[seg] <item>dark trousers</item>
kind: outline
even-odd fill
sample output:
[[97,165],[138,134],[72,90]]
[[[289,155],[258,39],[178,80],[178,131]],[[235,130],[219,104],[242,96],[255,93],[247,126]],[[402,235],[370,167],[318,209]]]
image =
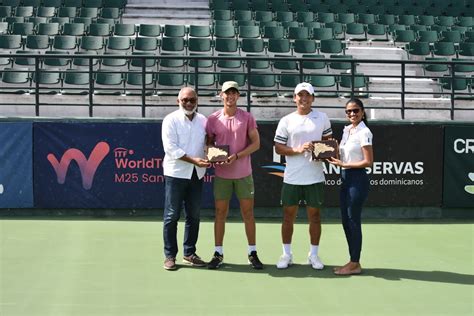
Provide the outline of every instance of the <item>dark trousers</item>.
[[342,223],[349,249],[350,257],[350,261],[359,263],[362,244],[361,215],[363,204],[367,198],[369,189],[369,180],[365,169],[361,168],[362,169],[342,169],[341,174],[342,182],[340,194],[340,204]]
[[165,200],[163,220],[163,229],[164,253],[166,257],[175,257],[178,252],[177,237],[177,227],[183,207],[185,212],[185,225],[183,245],[183,252],[184,256],[189,256],[195,253],[198,236],[200,220],[200,212],[202,193],[203,179],[198,179],[195,168],[191,179],[182,179],[173,177],[165,176]]

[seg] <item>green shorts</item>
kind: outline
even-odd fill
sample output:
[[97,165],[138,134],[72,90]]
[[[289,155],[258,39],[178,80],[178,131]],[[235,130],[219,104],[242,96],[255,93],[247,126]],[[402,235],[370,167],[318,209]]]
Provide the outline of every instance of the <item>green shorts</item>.
[[214,179],[214,200],[230,200],[234,191],[238,199],[254,199],[254,184],[252,175],[248,176],[243,178],[237,179],[226,179],[220,178],[216,176]]
[[307,206],[318,208],[322,207],[324,203],[324,182],[307,185],[295,185],[283,183],[281,194],[281,201],[283,206],[290,206],[299,205],[301,202]]

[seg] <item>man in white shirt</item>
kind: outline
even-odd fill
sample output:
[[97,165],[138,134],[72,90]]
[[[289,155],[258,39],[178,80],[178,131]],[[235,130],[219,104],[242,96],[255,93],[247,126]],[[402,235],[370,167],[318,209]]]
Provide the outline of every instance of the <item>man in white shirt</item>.
[[186,87],[179,92],[177,101],[179,109],[167,115],[164,119],[162,125],[162,139],[165,156],[163,162],[163,167],[165,179],[165,199],[163,223],[164,252],[165,256],[164,269],[169,270],[176,270],[176,256],[178,251],[177,240],[177,227],[183,205],[185,213],[185,227],[183,245],[183,263],[195,266],[207,266],[205,262],[196,254],[196,246],[199,229],[203,179],[207,167],[211,165],[205,158],[204,150],[206,133],[205,128],[207,119],[201,114],[196,112],[198,100],[196,92],[192,88]]
[[283,246],[283,254],[277,264],[277,268],[282,269],[288,268],[293,262],[293,255],[291,249],[291,245],[294,221],[301,201],[305,203],[309,222],[310,244],[310,249],[307,262],[315,269],[323,269],[324,266],[318,256],[319,243],[321,232],[320,209],[323,205],[324,199],[323,185],[325,180],[322,162],[312,160],[313,141],[323,140],[331,138],[332,134],[331,124],[326,114],[312,109],[312,105],[314,101],[314,89],[311,84],[303,82],[297,85],[294,92],[294,100],[297,107],[296,111],[285,116],[279,122],[274,139],[276,152],[281,155],[285,155],[286,161],[281,197],[284,214],[281,233]]

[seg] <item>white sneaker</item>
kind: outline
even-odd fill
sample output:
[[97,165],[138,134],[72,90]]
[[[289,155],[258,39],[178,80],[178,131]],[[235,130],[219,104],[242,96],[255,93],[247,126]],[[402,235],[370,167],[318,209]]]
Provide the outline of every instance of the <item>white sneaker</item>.
[[280,269],[285,269],[289,267],[289,266],[293,264],[293,260],[292,255],[284,254],[280,257],[280,258],[276,265],[277,268]]
[[324,268],[324,264],[323,264],[318,256],[311,256],[309,253],[308,258],[308,264],[312,266],[313,269],[320,270]]

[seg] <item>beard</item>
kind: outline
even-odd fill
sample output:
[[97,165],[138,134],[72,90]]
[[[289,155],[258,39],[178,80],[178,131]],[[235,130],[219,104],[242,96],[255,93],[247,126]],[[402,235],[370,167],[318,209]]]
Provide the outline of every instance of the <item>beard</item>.
[[192,110],[187,110],[180,104],[179,103],[179,107],[182,112],[186,115],[191,115],[195,113],[197,109],[197,103]]

